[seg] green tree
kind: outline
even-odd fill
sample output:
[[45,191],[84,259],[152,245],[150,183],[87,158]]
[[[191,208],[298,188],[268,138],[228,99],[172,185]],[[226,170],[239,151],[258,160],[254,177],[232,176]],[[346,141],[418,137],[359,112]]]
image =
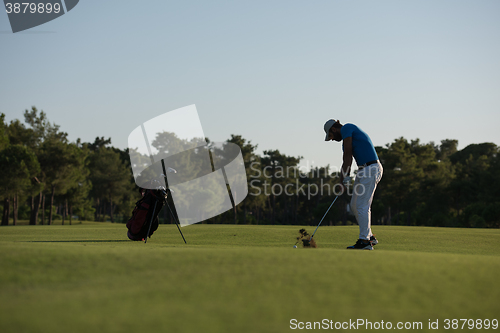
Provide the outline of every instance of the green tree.
[[261,193],[260,196],[256,189],[251,186],[251,181],[259,177],[258,170],[261,163],[261,158],[255,153],[259,145],[255,145],[250,141],[244,138],[240,135],[236,135],[232,134],[230,139],[226,141],[236,144],[240,147],[245,166],[245,168],[247,179],[248,193],[247,198],[243,201],[241,209],[243,210],[243,223],[248,224],[248,216],[251,216],[251,222],[259,223],[261,212],[265,205],[266,196]]
[[[27,127],[17,119],[10,122],[8,129],[9,139],[12,144],[17,144],[22,145],[37,154],[37,141],[35,137],[33,129]],[[30,220],[30,225],[34,225],[37,223],[38,213],[41,201],[41,193],[45,185],[38,180],[39,174],[33,176],[31,183],[32,185],[25,189],[25,196],[30,196],[29,205],[31,207]],[[15,209],[13,213],[17,213]]]
[[90,192],[91,196],[95,199],[96,205],[96,220],[104,220],[104,217],[108,211],[110,218],[114,223],[114,213],[116,208],[116,204],[124,197],[126,193],[131,191],[130,180],[131,174],[131,170],[122,160],[119,153],[110,148],[97,144],[97,140],[91,147],[95,150],[90,154],[89,161],[89,167],[90,173],[89,177],[92,183],[92,188]]
[[[406,209],[410,210],[414,207],[418,192],[420,183],[424,176],[423,170],[418,165],[417,154],[411,150],[417,143],[413,142],[411,143],[402,137],[387,145],[387,149],[379,156],[384,167],[384,172],[383,179],[380,183],[377,191],[383,193],[383,199],[389,207],[390,214],[388,220],[390,225],[392,222],[392,213],[391,208],[394,207],[396,211],[397,223],[402,224],[400,217],[400,212],[404,212]],[[407,216],[407,225],[409,222],[409,216]]]
[[244,201],[238,206],[234,206],[234,213],[235,223],[239,223],[237,221],[238,210],[243,216],[243,223],[248,224],[248,215],[250,214],[254,221],[254,212],[258,217],[258,210],[262,208],[266,198],[262,195],[256,195],[255,190],[249,186],[249,182],[257,175],[256,170],[251,166],[260,163],[260,159],[255,153],[258,146],[253,144],[241,136],[232,134],[230,138],[225,142],[236,144],[240,149],[244,163],[247,180],[248,194]]
[[[49,122],[46,114],[42,111],[39,113],[35,106],[30,110],[26,110],[24,114],[25,122],[31,126],[30,131],[32,131],[32,139],[28,144],[33,145],[41,166],[40,180],[44,187],[44,191],[39,196],[42,200],[35,201],[45,203],[45,196],[49,195],[49,218],[48,223],[52,225],[54,201],[56,195],[61,196],[65,194],[71,189],[77,186],[82,179],[82,174],[85,174],[85,157],[82,157],[82,152],[77,143],[69,143],[67,137],[68,134],[59,130],[60,126]],[[46,212],[42,203],[42,213]],[[42,215],[42,224],[44,218]]]
[[262,164],[262,173],[266,179],[264,181],[264,192],[268,197],[268,204],[270,211],[270,218],[271,224],[275,224],[278,210],[281,212],[280,217],[281,223],[289,223],[290,219],[290,212],[292,211],[293,203],[292,196],[287,195],[285,191],[287,185],[295,183],[296,178],[299,173],[298,166],[302,157],[293,157],[282,154],[277,150],[266,150],[261,160]]
[[84,210],[92,210],[90,200],[87,198],[92,187],[89,177],[90,171],[88,167],[90,162],[89,159],[90,151],[86,145],[80,145],[78,141],[76,144],[70,144],[69,147],[74,160],[71,166],[73,177],[70,182],[69,187],[64,193],[59,196],[61,204],[64,205],[63,221],[62,222],[64,225],[64,217],[68,215],[71,223],[74,208],[79,209],[81,215],[85,214]]
[[46,114],[43,110],[38,113],[38,109],[34,106],[29,110],[25,110],[24,116],[25,118],[25,122],[30,125],[33,132],[32,138],[33,142],[33,145],[38,146],[44,141],[48,139],[54,140],[56,141],[67,142],[68,133],[59,131],[60,127],[59,125],[53,124],[49,121]]
[[17,144],[8,146],[0,152],[0,170],[3,170],[0,174],[0,184],[2,196],[4,196],[4,211],[2,219],[2,225],[7,225],[9,216],[9,197],[14,197],[14,225],[17,221],[17,199],[19,194],[31,185],[31,179],[41,170],[35,154],[26,147]]
[[9,144],[8,127],[6,123],[5,122],[5,114],[1,113],[0,116],[0,151],[6,148]]
[[[40,163],[41,171],[31,191],[32,197],[30,224],[36,224],[38,219],[38,213],[40,206],[42,209],[42,224],[44,223],[45,217],[45,197],[50,194],[50,202],[49,223],[52,223],[52,209],[56,192],[52,193],[55,188],[63,187],[65,190],[75,184],[64,184],[64,179],[57,179],[57,172],[61,173],[64,168],[63,163],[68,162],[68,157],[61,157],[56,153],[63,153],[64,147],[68,144],[67,133],[59,131],[60,126],[49,122],[47,116],[44,111],[38,112],[37,108],[33,106],[30,110],[25,110],[24,114],[25,122],[31,128],[27,128],[17,120],[11,123],[10,129],[11,135],[18,142],[30,147],[35,153]],[[59,186],[46,182],[53,180],[59,182]],[[68,170],[64,171],[67,175]]]
[[436,154],[436,159],[441,161],[447,159],[452,155],[457,152],[458,140],[446,139],[445,140],[441,140],[441,145],[437,146],[434,147]]
[[[457,214],[457,218],[460,226],[469,227],[485,227],[498,226],[499,218],[490,212],[495,212],[500,204],[500,178],[498,174],[500,170],[498,158],[499,147],[492,143],[483,143],[481,144],[472,144],[448,157],[456,170],[456,177],[450,184],[451,194]],[[459,214],[464,213],[462,218]]]
[[423,177],[420,182],[418,196],[414,207],[416,212],[414,224],[437,225],[449,225],[450,221],[450,206],[451,202],[448,189],[449,184],[455,176],[454,170],[448,157],[453,151],[456,151],[457,140],[443,140],[439,150],[437,153],[432,143],[426,144],[417,144],[413,150],[417,156],[418,166],[423,172]]
[[84,157],[82,157],[82,151],[78,148],[76,144],[60,141],[54,138],[48,138],[40,145],[39,159],[42,169],[42,180],[46,186],[46,194],[49,195],[49,200],[50,207],[48,224],[52,224],[53,214],[54,199],[56,195],[64,195],[69,190],[77,186],[82,180],[82,171],[85,167]]

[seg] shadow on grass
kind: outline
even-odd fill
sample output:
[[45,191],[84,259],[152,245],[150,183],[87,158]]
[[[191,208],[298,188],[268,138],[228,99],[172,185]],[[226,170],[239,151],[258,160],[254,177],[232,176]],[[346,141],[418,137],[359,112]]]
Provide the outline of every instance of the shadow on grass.
[[51,240],[49,241],[26,241],[24,242],[29,242],[52,243],[72,243],[91,242],[89,243],[98,242],[132,242],[129,240]]

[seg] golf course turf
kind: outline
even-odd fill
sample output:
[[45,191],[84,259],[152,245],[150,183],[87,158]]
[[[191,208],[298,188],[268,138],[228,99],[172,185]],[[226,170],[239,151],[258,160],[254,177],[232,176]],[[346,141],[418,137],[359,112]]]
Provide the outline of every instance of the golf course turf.
[[[318,249],[293,248],[300,226],[194,225],[182,228],[187,244],[182,239],[175,225],[161,225],[147,243],[128,241],[124,224],[83,222],[84,224],[40,226],[9,226],[0,228],[0,332],[62,332],[67,333],[90,332],[233,332],[347,331],[346,324],[361,320],[380,325],[391,323],[392,330],[420,322],[422,327],[414,326],[411,330],[423,332],[461,331],[463,319],[500,320],[500,230],[383,226],[372,227],[379,241],[374,251],[345,250],[346,246],[354,244],[358,234],[358,226],[321,226],[315,236]],[[458,329],[445,329],[446,319],[459,321]],[[322,328],[307,330],[315,322],[322,322]],[[438,321],[438,329],[429,330],[429,323]],[[466,323],[462,330],[473,331],[498,331],[492,329],[469,330]],[[306,226],[307,231],[312,232],[315,227]],[[371,331],[362,326],[357,331]]]

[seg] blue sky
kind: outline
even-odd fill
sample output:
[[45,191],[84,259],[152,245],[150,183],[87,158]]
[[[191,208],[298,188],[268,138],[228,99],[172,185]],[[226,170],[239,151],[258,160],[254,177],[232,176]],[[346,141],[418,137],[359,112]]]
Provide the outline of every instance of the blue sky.
[[12,34],[6,12],[0,13],[0,111],[6,114],[8,120],[23,119],[23,111],[34,105],[46,112],[50,120],[60,125],[72,141],[78,138],[92,142],[96,136],[111,137],[114,146],[125,149],[129,133],[141,123],[168,111],[196,103],[205,135],[213,141],[225,141],[232,134],[238,134],[258,145],[258,151],[277,149],[288,155],[304,157],[303,164],[341,166],[341,144],[324,141],[323,123],[330,118],[340,119],[342,123],[355,123],[370,135],[375,145],[384,145],[399,137],[437,143],[444,139],[459,139],[459,150],[472,143],[491,142],[500,145],[500,1],[332,1],[110,1],[82,0],[73,10],[57,19],[26,31]]

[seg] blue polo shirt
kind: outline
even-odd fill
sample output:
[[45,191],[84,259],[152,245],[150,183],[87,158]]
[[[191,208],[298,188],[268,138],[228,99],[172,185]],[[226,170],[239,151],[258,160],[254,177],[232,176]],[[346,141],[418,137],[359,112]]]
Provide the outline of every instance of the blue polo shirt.
[[358,166],[364,165],[366,163],[371,161],[378,160],[378,156],[376,152],[372,142],[369,136],[357,126],[349,123],[342,126],[341,131],[343,141],[345,138],[352,137],[352,144],[353,156]]

